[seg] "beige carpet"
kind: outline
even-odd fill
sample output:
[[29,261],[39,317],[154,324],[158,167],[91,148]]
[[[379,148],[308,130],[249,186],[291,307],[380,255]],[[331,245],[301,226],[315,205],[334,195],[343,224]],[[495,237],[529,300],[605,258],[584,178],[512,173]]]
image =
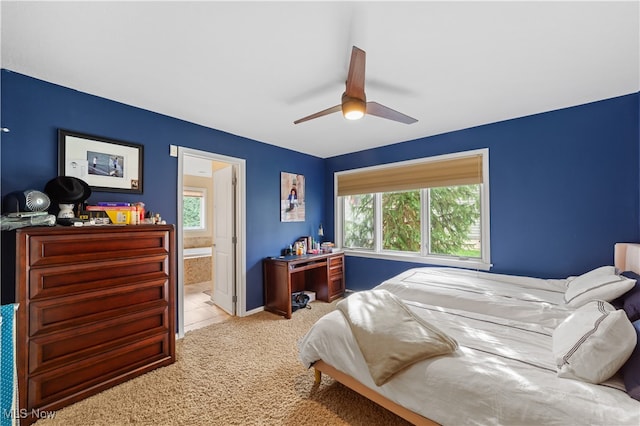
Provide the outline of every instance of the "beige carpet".
[[334,309],[335,303],[314,302],[311,309],[298,310],[289,321],[266,311],[244,318],[233,318],[225,322],[189,332],[177,344],[177,363],[158,369],[58,411],[54,419],[37,421],[38,426],[59,425],[188,425],[407,425],[408,423],[324,375],[320,386],[314,386],[314,369],[306,370],[297,359],[297,342],[320,316]]

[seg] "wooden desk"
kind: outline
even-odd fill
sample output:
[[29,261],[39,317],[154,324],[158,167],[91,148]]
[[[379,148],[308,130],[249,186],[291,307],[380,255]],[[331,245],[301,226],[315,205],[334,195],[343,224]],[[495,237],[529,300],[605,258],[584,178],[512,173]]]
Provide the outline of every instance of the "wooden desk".
[[330,302],[342,296],[345,290],[344,267],[344,254],[340,252],[326,254],[271,257],[264,260],[263,264],[265,299],[265,310],[284,316],[289,320],[292,314],[291,297],[292,292],[307,291],[312,291],[316,293],[316,299],[321,301]]

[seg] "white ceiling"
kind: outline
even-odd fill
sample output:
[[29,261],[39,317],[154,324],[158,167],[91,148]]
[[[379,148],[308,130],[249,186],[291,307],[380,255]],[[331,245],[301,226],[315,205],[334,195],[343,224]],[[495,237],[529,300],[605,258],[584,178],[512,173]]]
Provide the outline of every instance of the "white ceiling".
[[[613,97],[639,91],[640,14],[638,1],[568,2],[536,1],[528,2],[436,1],[410,2],[178,2],[156,1],[130,2],[2,2],[1,64],[4,68],[61,85],[248,138],[321,157],[332,156]],[[353,44],[367,52],[366,97],[418,119],[418,123],[407,125],[371,116],[349,123],[338,113],[294,126],[294,120],[340,103]]]

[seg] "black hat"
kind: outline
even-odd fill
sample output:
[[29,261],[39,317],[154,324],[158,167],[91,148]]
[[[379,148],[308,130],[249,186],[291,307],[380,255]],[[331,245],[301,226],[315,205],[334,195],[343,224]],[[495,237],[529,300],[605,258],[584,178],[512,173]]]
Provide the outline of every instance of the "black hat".
[[91,190],[88,184],[84,180],[69,176],[59,176],[47,182],[44,191],[53,200],[58,203],[66,203],[70,204],[84,202],[91,194]]

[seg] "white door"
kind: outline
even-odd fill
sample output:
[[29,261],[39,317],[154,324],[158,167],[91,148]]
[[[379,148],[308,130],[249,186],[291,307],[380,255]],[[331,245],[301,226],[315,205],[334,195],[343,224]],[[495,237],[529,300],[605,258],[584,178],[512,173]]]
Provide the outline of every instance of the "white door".
[[220,169],[213,172],[213,197],[214,201],[213,210],[214,222],[213,226],[214,242],[213,252],[214,258],[214,288],[212,296],[212,302],[231,315],[235,315],[234,304],[234,246],[233,242],[234,232],[234,202],[233,165]]

